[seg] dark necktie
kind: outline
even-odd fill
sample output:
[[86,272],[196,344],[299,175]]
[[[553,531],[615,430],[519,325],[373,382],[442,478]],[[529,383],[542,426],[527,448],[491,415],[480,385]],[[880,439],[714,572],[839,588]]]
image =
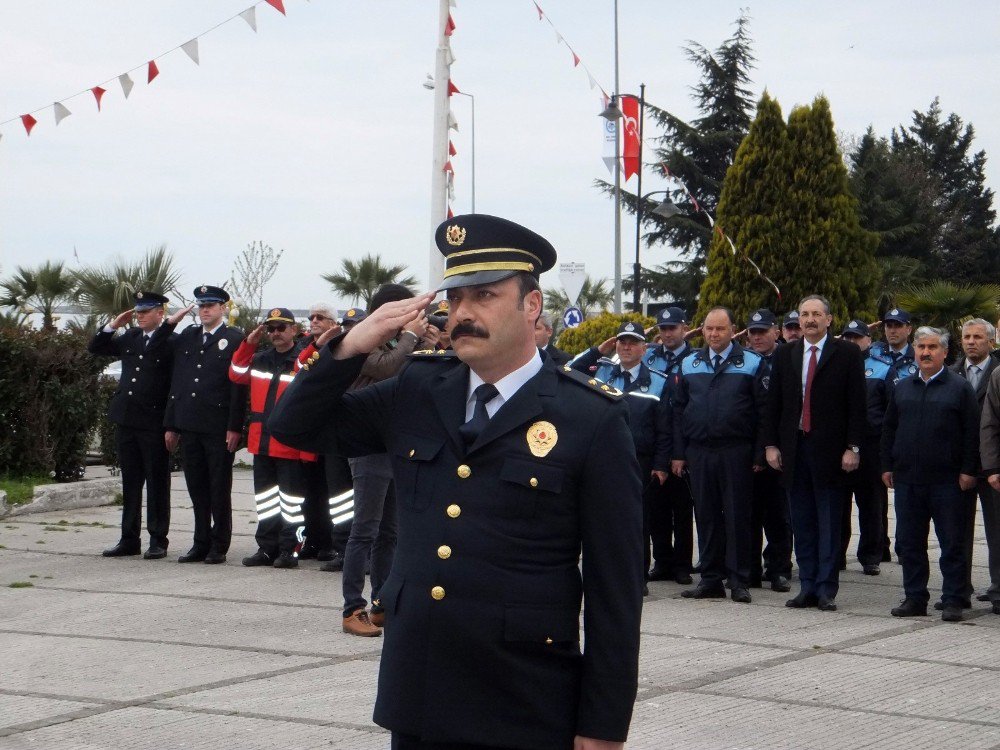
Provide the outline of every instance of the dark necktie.
[[901,353],[895,351],[891,351],[890,354],[893,363],[896,363],[902,355],[901,354]]
[[148,334],[144,334],[143,337],[143,349],[145,350],[148,345],[149,341],[149,337],[150,338]]
[[484,383],[474,390],[476,401],[472,418],[458,429],[467,446],[471,445],[486,427],[490,418],[486,408],[486,403],[500,394],[493,384]]
[[974,390],[978,388],[980,381],[980,377],[982,373],[978,365],[970,365],[967,369],[967,379]]
[[717,354],[714,357],[714,369],[717,373],[721,369],[722,359],[721,355]]
[[632,379],[631,373],[628,371],[622,371],[623,386],[623,390],[627,390],[627,389],[631,383]]
[[817,354],[818,348],[814,345],[809,347],[810,356],[808,361],[805,388],[803,397],[802,416],[802,428],[803,432],[807,433],[811,431],[811,390],[813,383],[817,362]]
[[207,345],[210,335],[208,332],[203,332],[203,346]]

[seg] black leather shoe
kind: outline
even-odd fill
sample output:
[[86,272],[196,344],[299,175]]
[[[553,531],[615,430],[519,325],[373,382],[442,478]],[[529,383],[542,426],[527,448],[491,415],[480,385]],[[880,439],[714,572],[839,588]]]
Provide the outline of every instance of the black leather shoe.
[[[971,600],[966,599],[961,601],[961,609],[971,609]],[[934,603],[934,610],[939,611],[943,611],[943,604],[940,600]]]
[[1000,601],[995,601],[993,602],[992,603],[992,610],[994,614],[999,615],[1000,615]]
[[143,558],[149,560],[166,558],[167,552],[166,548],[155,545],[151,545],[144,554]]
[[674,581],[681,585],[691,585],[693,582],[693,578],[689,573],[683,572],[679,572],[674,575]]
[[[337,555],[336,551],[330,548],[321,549],[317,552],[316,559],[321,562],[325,562],[333,560],[336,555]],[[300,559],[301,559],[301,554],[299,555]]]
[[339,572],[343,570],[344,558],[339,553],[335,553],[332,559],[320,566],[319,570],[326,572]]
[[724,588],[720,587],[703,586],[699,585],[681,592],[681,596],[685,598],[699,599],[716,598],[726,598],[726,592]]
[[926,616],[927,612],[927,606],[926,602],[922,602],[906,597],[900,605],[892,609],[890,613],[895,617],[903,617]]
[[281,552],[273,563],[273,567],[276,568],[289,569],[298,567],[298,560],[289,552]]
[[873,564],[871,565],[863,565],[863,571],[864,575],[872,576],[876,576],[880,575],[880,568],[878,564]]
[[991,601],[991,597],[988,593],[984,593],[977,596],[975,600],[982,602],[987,602]]
[[312,559],[317,559],[319,552],[318,548],[307,543],[300,548],[298,557],[303,560]]
[[203,562],[211,565],[226,563],[226,555],[223,553],[212,551],[205,555]]
[[789,592],[791,587],[789,579],[780,575],[772,578],[771,581],[771,590],[777,592]]
[[955,605],[947,605],[943,607],[941,620],[947,622],[958,622],[963,619],[962,608]]
[[805,608],[809,608],[817,606],[819,601],[817,596],[812,594],[805,594],[801,593],[796,596],[786,601],[785,606],[791,608],[796,608],[800,609]]
[[251,556],[246,557],[242,559],[242,565],[247,567],[266,566],[271,566],[273,562],[273,557],[259,548],[258,551]]
[[654,565],[647,573],[645,578],[649,581],[660,581],[667,580],[671,577],[668,571],[664,568],[658,565]]
[[744,587],[736,587],[731,590],[731,600],[738,603],[751,603],[752,598],[748,589]]
[[837,611],[837,606],[835,600],[831,598],[820,597],[817,604],[817,608],[821,611],[827,611],[832,612]]
[[178,563],[203,562],[206,557],[206,553],[195,548],[191,548],[188,552],[178,557]]
[[118,557],[138,555],[141,551],[141,547],[137,544],[132,545],[119,541],[116,545],[110,548],[106,549],[102,552],[102,557]]

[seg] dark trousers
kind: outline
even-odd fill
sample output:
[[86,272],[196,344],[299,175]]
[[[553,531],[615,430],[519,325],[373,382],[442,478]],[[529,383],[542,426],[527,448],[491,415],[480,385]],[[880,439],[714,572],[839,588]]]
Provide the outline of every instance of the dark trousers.
[[332,526],[331,536],[333,549],[341,554],[345,554],[352,527],[354,511],[353,479],[348,459],[341,456],[331,454],[323,457],[326,477],[328,497],[328,511]]
[[305,467],[298,459],[277,458],[266,455],[255,455],[253,473],[256,509],[258,522],[255,538],[258,547],[274,559],[278,552],[292,554],[301,540],[304,523],[303,507],[306,484]]
[[852,533],[852,510],[851,495],[852,491],[858,510],[860,535],[857,550],[857,559],[863,566],[879,564],[882,560],[886,532],[883,526],[883,507],[887,508],[887,489],[881,479],[878,450],[878,443],[873,440],[867,440],[861,445],[860,466],[852,478],[853,482],[847,493],[843,506],[841,522],[841,545],[838,560],[839,568],[845,564]]
[[170,462],[162,429],[144,430],[118,425],[116,429],[116,448],[121,469],[123,502],[121,533],[121,541],[131,546],[140,544],[141,530],[143,485],[146,489],[146,527],[150,537],[150,545],[167,549],[170,514]]
[[355,514],[345,554],[343,571],[344,617],[348,616],[357,610],[365,607],[367,603],[363,595],[366,562],[370,559],[371,596],[374,605],[378,599],[380,589],[390,573],[396,545],[396,523],[395,500],[391,463],[387,454],[377,454],[350,459],[354,483]]
[[845,488],[820,481],[816,473],[817,460],[815,444],[808,436],[800,435],[797,447],[792,488],[788,490],[795,551],[802,594],[835,599],[839,589],[839,576],[838,553],[840,546],[840,527],[845,494]]
[[929,599],[927,584],[929,577],[928,541],[930,523],[933,519],[935,533],[941,547],[940,568],[943,576],[942,603],[959,607],[966,596],[967,577],[964,541],[967,515],[967,503],[955,479],[954,483],[923,485],[894,482],[894,503],[896,518],[896,546],[902,568],[905,596],[925,604]]
[[967,566],[967,598],[971,598],[973,591],[971,576],[976,513],[976,503],[977,495],[981,506],[984,530],[988,551],[988,567],[990,579],[990,585],[986,592],[994,602],[1000,601],[1000,496],[990,486],[985,478],[978,478],[976,490],[964,493],[967,497],[967,518],[964,541]]
[[[690,574],[692,570],[693,540],[694,523],[693,516],[693,502],[688,481],[668,472],[667,478],[662,486],[655,479],[644,496],[644,509],[649,514],[645,524],[648,530],[648,539],[652,546],[653,566],[669,571],[672,575]],[[647,553],[647,570],[649,558]]]
[[751,497],[748,491],[752,482],[753,447],[747,444],[722,447],[688,446],[687,457],[693,493],[701,564],[701,586],[719,587],[726,577],[731,588],[748,586],[751,566]]
[[[495,746],[491,746],[463,743],[447,743],[425,742],[416,737],[393,732],[391,736],[391,743],[390,750],[506,750]],[[568,744],[565,748],[555,748],[552,750],[572,750]]]
[[214,551],[225,554],[230,546],[232,527],[232,470],[235,454],[226,450],[226,433],[202,433],[185,431],[181,433],[185,480],[194,511],[194,540],[193,549],[198,552]]
[[318,461],[303,462],[302,467],[306,485],[303,512],[305,523],[304,529],[305,543],[318,551],[332,550],[332,525],[329,512],[329,505],[324,458],[320,456]]
[[[772,580],[779,576],[791,579],[792,534],[788,496],[781,484],[781,474],[768,467],[753,474],[751,560],[750,577],[755,581],[759,579]],[[766,534],[767,546],[762,546]]]

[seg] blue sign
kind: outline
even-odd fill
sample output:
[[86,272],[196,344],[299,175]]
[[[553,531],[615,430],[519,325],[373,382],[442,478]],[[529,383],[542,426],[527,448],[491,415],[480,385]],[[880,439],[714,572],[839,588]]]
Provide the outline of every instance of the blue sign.
[[578,307],[570,307],[563,313],[563,319],[564,325],[568,328],[574,328],[580,325],[583,321],[583,313]]

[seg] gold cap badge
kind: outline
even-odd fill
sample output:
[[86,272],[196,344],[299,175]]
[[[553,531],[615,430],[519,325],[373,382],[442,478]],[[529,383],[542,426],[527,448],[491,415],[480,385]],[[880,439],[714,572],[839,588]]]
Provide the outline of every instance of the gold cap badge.
[[466,229],[458,225],[452,225],[446,228],[445,237],[449,245],[455,246],[459,246],[463,244],[466,238]]
[[281,316],[281,310],[277,308],[270,310],[269,317],[273,318]]
[[356,315],[356,311],[353,309],[347,310],[346,317],[349,317],[347,318],[353,317]]
[[534,456],[539,457],[545,457],[556,445],[558,438],[558,434],[554,425],[546,421],[539,421],[531,425],[527,432],[526,437],[529,449]]

